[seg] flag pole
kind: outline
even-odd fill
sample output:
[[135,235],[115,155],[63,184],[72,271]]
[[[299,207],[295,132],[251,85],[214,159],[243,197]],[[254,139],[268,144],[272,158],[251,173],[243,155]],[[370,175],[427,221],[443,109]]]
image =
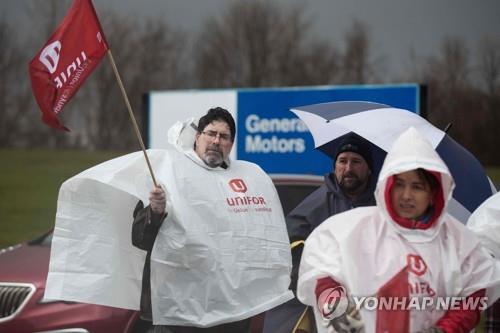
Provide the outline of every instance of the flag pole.
[[137,138],[139,142],[145,158],[155,187],[158,187],[151,165],[150,161],[146,152],[145,148],[140,131],[135,118],[127,95],[120,76],[110,49],[108,49],[107,54],[109,58],[112,65],[113,70],[117,80],[128,110],[130,118],[134,128]]

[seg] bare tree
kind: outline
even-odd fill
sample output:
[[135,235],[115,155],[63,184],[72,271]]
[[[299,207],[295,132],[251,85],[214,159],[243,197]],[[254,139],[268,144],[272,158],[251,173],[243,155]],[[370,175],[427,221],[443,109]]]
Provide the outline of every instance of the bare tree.
[[[19,36],[15,36],[5,23],[0,23],[0,68],[4,77],[0,85],[0,106],[3,110],[4,114],[0,123],[0,145],[10,145],[40,147],[85,147],[91,149],[134,149],[138,146],[121,93],[108,59],[104,59],[95,71],[66,106],[63,112],[59,115],[61,122],[71,129],[69,134],[49,128],[39,120],[40,112],[32,93],[28,80],[17,80],[18,73],[27,73],[27,64],[55,30],[69,8],[70,1],[47,0],[30,2],[25,9],[34,30],[22,46],[16,44]],[[141,110],[144,93],[154,89],[169,89],[185,86],[185,74],[179,65],[182,61],[184,46],[184,34],[173,29],[159,19],[146,19],[143,25],[127,17],[119,16],[109,11],[100,13],[100,19],[117,64],[139,124],[141,124]]]
[[19,100],[19,83],[18,76],[21,69],[21,53],[14,37],[13,29],[4,22],[0,22],[0,48],[3,52],[0,52],[0,71],[2,74],[2,80],[0,80],[0,108],[2,111],[2,117],[0,117],[0,146],[6,146],[13,145],[22,127],[21,124],[26,114],[27,109],[16,105]]
[[[171,29],[164,23],[158,20],[149,22],[142,29],[137,21],[108,12],[104,15],[105,19],[101,21],[127,93],[139,125],[141,124],[141,110],[143,94],[153,89],[177,88],[183,84],[183,75],[178,64],[182,56],[182,34]],[[91,94],[92,106],[90,110],[86,110],[88,129],[89,145],[95,149],[137,149],[139,145],[135,136],[127,109],[114,74],[108,60],[105,59],[92,80],[92,90]]]
[[342,56],[341,77],[341,83],[350,84],[361,84],[370,82],[375,77],[375,66],[372,57],[372,53],[369,34],[367,26],[362,22],[355,20],[350,29],[345,36],[345,50]]
[[186,35],[181,31],[174,29],[159,18],[154,18],[147,21],[138,38],[138,45],[141,49],[138,55],[138,65],[134,74],[137,79],[134,81],[138,89],[146,92],[151,90],[170,89],[182,87],[186,85],[186,70],[183,66],[185,63],[185,55],[184,57]]
[[447,38],[442,42],[441,56],[434,65],[434,69],[438,70],[436,74],[441,76],[440,80],[445,87],[451,91],[463,89],[469,85],[469,76],[470,72],[469,57],[469,52],[463,40],[456,38]]
[[[299,8],[286,9],[278,7],[275,3],[259,0],[255,1],[242,1],[233,3],[221,17],[209,19],[203,27],[194,52],[196,56],[195,71],[201,87],[251,87],[289,85],[318,84],[328,83],[335,74],[336,66],[335,52],[331,48],[314,41],[307,43],[307,35],[309,27],[303,16],[303,11]],[[312,61],[317,61],[313,66]]]
[[485,88],[485,93],[481,95],[481,101],[480,105],[485,109],[485,116],[480,123],[482,129],[480,132],[480,138],[486,151],[483,154],[483,159],[486,163],[495,164],[500,164],[500,156],[492,152],[497,152],[498,139],[496,134],[500,125],[500,40],[489,37],[481,40],[479,44],[479,61],[478,68],[479,76]]
[[33,19],[30,22],[33,27],[31,37],[36,43],[42,43],[51,36],[57,26],[62,20],[71,5],[71,2],[67,0],[62,1],[58,0],[44,0],[42,1],[32,1],[28,2],[26,8],[27,16]]
[[463,40],[456,38],[445,38],[441,45],[439,56],[429,58],[424,70],[425,81],[429,87],[429,120],[437,126],[443,129],[449,122],[453,124],[451,136],[474,154],[484,163],[487,152],[483,124],[489,121],[482,102],[481,94],[471,83],[471,65],[469,59],[469,52]]
[[[22,57],[25,68],[22,71],[27,74],[27,64],[54,32],[71,5],[70,1],[47,0],[45,1],[31,1],[26,4],[26,14],[30,19],[31,28],[23,49],[26,50]],[[29,135],[22,135],[26,142],[23,144],[35,147],[72,147],[78,140],[78,132],[65,133],[48,127],[40,121],[31,121],[23,124],[24,129]],[[25,81],[26,85],[21,88],[22,93],[17,102],[19,107],[26,107],[31,113],[31,119],[41,118],[39,108],[36,103],[28,81]],[[73,118],[78,116],[73,112],[63,112],[60,117],[63,123],[74,123]],[[64,109],[69,110],[75,103],[75,97]]]
[[28,146],[37,147],[50,147],[59,146],[59,143],[65,144],[69,141],[63,138],[64,134],[52,130],[39,121],[40,113],[32,92],[29,80],[19,80],[19,74],[28,77],[28,63],[55,28],[57,20],[63,13],[65,9],[65,3],[53,0],[41,2],[30,2],[25,8],[33,26],[31,35],[27,36],[18,33],[2,22],[1,27],[0,40],[2,52],[0,56],[3,76],[1,97],[4,114],[1,121],[2,145],[22,147]]
[[499,93],[500,83],[500,39],[495,39],[491,37],[489,38],[485,38],[480,41],[479,48],[479,71],[480,77],[486,87],[487,94],[491,95],[495,95]]
[[432,112],[428,114],[434,122],[440,126],[446,126],[447,123],[452,122],[457,126],[463,115],[457,111],[463,107],[466,96],[466,92],[470,89],[469,79],[470,67],[467,47],[462,39],[448,37],[443,40],[440,51],[438,56],[429,58],[424,71],[425,80],[429,83],[431,110]]

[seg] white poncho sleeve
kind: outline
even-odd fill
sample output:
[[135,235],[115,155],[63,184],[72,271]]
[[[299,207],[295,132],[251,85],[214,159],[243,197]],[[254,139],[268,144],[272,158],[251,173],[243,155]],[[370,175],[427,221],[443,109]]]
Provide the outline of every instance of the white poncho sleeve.
[[326,277],[330,277],[340,284],[344,284],[344,279],[341,268],[342,264],[342,260],[337,239],[336,239],[331,227],[335,221],[335,216],[328,219],[312,232],[310,236],[306,240],[301,260],[299,271],[299,276],[297,290],[297,297],[303,303],[312,306],[316,305],[316,298],[315,291],[317,280]]

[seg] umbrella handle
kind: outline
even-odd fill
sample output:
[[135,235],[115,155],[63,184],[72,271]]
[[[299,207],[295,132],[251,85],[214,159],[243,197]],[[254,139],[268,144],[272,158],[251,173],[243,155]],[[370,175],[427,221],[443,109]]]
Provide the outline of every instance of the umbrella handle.
[[444,132],[447,134],[451,127],[452,127],[452,123],[450,122],[451,123],[447,123],[449,124],[445,127]]

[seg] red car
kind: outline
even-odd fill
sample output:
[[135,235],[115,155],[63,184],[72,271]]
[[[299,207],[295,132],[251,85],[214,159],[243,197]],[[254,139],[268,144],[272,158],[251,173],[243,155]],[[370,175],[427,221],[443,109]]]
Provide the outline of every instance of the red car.
[[[32,241],[0,250],[0,333],[114,333],[138,333],[147,331],[148,324],[140,320],[138,312],[129,310],[81,303],[58,301],[47,302],[43,300],[46,279],[48,271],[52,230],[46,234]],[[310,193],[323,183],[322,177],[297,175],[273,175],[272,177],[280,197],[285,215],[306,197]],[[262,328],[262,316],[256,316],[252,323],[252,332],[260,332]]]

